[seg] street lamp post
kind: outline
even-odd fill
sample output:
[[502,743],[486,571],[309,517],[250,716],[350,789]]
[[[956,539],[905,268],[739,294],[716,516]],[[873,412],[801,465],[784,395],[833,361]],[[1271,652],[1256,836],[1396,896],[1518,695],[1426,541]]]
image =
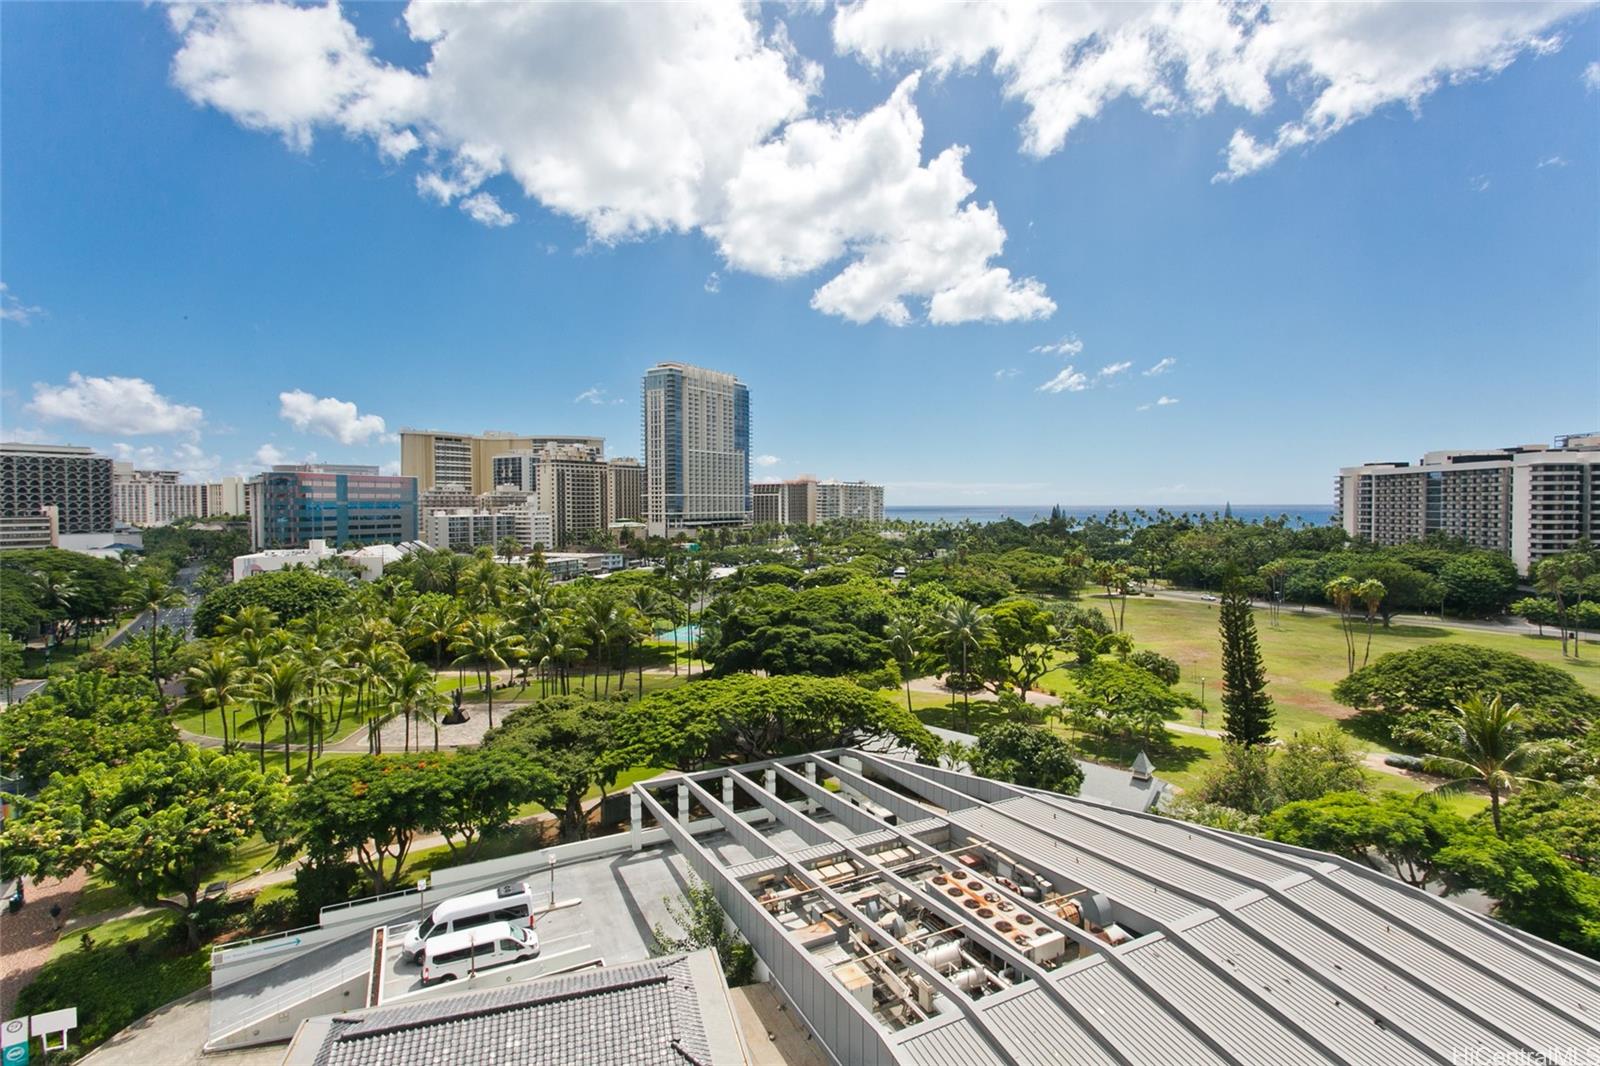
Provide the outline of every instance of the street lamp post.
[[553,909],[555,901],[554,876],[556,865],[556,857],[553,855],[547,855],[547,863],[549,872],[550,884],[550,898],[549,909]]
[[1206,710],[1205,693],[1206,677],[1201,677],[1200,682],[1201,694],[1201,706],[1200,711],[1201,723],[1201,728],[1205,729],[1205,714]]

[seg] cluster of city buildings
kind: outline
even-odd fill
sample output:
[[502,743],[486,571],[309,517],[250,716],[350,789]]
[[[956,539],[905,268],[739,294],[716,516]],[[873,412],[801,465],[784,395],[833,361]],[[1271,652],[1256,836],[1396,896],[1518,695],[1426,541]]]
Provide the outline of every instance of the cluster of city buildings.
[[1427,452],[1416,464],[1402,461],[1373,462],[1341,469],[1335,489],[1341,523],[1349,534],[1383,545],[1394,545],[1438,533],[1466,541],[1475,547],[1509,554],[1524,575],[1542,559],[1568,550],[1582,540],[1600,540],[1600,433],[1561,435],[1550,446],[1535,444],[1490,449]]
[[308,553],[314,543],[336,546],[416,543],[462,552],[514,542],[523,550],[551,551],[589,543],[611,534],[665,536],[761,523],[812,524],[838,518],[883,520],[883,489],[879,485],[806,479],[752,485],[750,478],[750,409],[748,388],[732,374],[667,361],[648,370],[642,382],[641,415],[644,457],[607,457],[603,437],[402,429],[399,473],[386,475],[377,466],[329,463],[277,465],[251,478],[229,477],[207,484],[183,482],[176,470],[142,470],[77,446],[0,444],[0,549],[49,546],[109,551],[122,530],[163,525],[180,519],[228,516],[246,521],[257,553]]

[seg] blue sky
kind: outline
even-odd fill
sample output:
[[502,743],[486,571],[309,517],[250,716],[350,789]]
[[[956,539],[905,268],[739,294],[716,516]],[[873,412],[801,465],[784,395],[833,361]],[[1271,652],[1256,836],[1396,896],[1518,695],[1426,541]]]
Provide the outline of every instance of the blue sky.
[[604,433],[613,454],[638,453],[638,379],[651,362],[674,358],[735,372],[750,385],[756,476],[809,473],[884,481],[897,504],[1326,502],[1337,466],[1442,448],[1522,443],[1600,427],[1600,18],[1587,10],[1412,5],[1348,26],[1268,14],[1205,65],[1186,51],[1219,27],[1175,25],[1169,13],[1086,28],[1064,54],[1041,12],[899,8],[871,1],[846,9],[692,9],[490,8],[510,24],[482,26],[389,5],[226,13],[126,4],[0,5],[0,250],[3,436],[91,445],[201,475],[257,471],[264,457],[393,463],[398,427]]

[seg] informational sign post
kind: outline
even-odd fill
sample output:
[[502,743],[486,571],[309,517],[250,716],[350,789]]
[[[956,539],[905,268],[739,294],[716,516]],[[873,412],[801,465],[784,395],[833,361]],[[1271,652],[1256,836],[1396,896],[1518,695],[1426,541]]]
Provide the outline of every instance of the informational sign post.
[[79,1025],[75,1006],[32,1016],[29,1020],[32,1035],[40,1037],[44,1051],[66,1050],[68,1046],[68,1033]]
[[0,1025],[0,1063],[4,1066],[27,1066],[30,1060],[30,1048],[29,1041],[30,1033],[28,1018],[9,1019]]

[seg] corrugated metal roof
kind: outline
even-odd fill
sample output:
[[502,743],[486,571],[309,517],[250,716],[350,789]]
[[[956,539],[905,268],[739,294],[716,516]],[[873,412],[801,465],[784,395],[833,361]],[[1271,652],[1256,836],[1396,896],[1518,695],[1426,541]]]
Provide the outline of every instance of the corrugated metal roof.
[[917,1066],[971,1066],[993,1061],[995,1053],[968,1018],[958,1017],[950,1021],[911,1035],[899,1045],[906,1059]]
[[[1148,995],[1110,962],[1101,962],[1080,968],[1058,982],[1070,1000],[1079,1005],[1092,1021],[1136,1062],[1166,1062],[1196,1064],[1225,1062],[1201,1037],[1199,1031],[1189,1027],[1186,1018],[1176,1017],[1167,1004]],[[1191,1004],[1197,1013],[1205,1011],[1205,1004]]]
[[1046,1066],[1112,1061],[1167,1064],[1451,1061],[1476,1049],[1497,1052],[1600,1045],[1600,973],[1533,939],[1501,934],[1486,920],[1381,876],[1367,877],[1334,859],[1065,797],[1035,794],[957,772],[858,754],[865,773],[905,794],[927,782],[941,801],[962,790],[973,802],[888,831],[879,829],[847,840],[860,850],[951,827],[958,852],[970,836],[1044,876],[1058,887],[1104,893],[1137,939],[1116,949],[1085,936],[1078,960],[1048,974],[1018,959],[1008,964],[1033,980],[962,1004],[969,1014],[888,1035],[901,1060],[921,1066],[961,1066],[1009,1060]]

